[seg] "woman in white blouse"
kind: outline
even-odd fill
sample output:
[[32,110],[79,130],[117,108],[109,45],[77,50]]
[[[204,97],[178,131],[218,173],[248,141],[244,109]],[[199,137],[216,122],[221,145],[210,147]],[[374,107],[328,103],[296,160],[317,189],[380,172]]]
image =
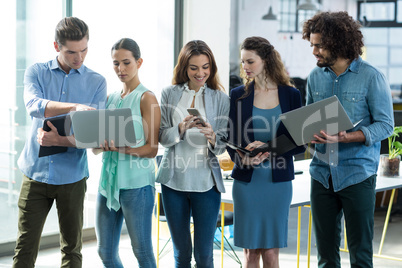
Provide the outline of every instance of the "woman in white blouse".
[[[216,63],[212,52],[205,42],[198,40],[194,40],[187,43],[182,49],[179,55],[178,62],[174,70],[173,84],[162,91],[161,106],[162,117],[159,138],[160,142],[166,149],[160,165],[156,180],[162,184],[162,200],[173,242],[176,267],[191,267],[192,247],[190,228],[190,218],[193,217],[194,227],[194,257],[198,267],[213,267],[213,241],[220,204],[221,194],[224,189],[219,163],[215,156],[225,152],[225,146],[219,138],[227,136],[226,132],[229,109],[229,99],[219,81]],[[204,127],[196,116],[189,115],[187,108],[196,108],[206,123]]]

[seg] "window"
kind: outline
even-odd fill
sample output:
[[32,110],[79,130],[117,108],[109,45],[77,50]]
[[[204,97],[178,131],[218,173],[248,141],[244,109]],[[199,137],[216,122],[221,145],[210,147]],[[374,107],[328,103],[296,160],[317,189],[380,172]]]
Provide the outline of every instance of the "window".
[[358,1],[358,12],[357,16],[363,25],[362,32],[363,32],[366,51],[365,55],[368,62],[381,69],[389,81],[391,88],[396,88],[400,89],[402,84],[402,56],[402,0],[384,0],[382,1]]
[[[22,180],[22,175],[17,166],[17,160],[25,143],[26,135],[30,133],[31,120],[27,114],[23,100],[23,79],[26,68],[37,62],[46,62],[56,57],[57,53],[53,47],[54,31],[57,23],[61,20],[67,8],[71,15],[71,8],[63,7],[72,1],[36,0],[12,0],[2,3],[2,15],[0,19],[1,25],[8,25],[2,29],[3,36],[7,36],[7,41],[0,43],[4,64],[0,65],[2,76],[2,98],[0,99],[2,119],[0,123],[0,200],[2,204],[0,212],[0,223],[2,227],[0,233],[1,255],[12,254],[17,234],[18,210],[17,203]],[[74,1],[72,15],[82,19],[88,24],[90,32],[89,51],[85,63],[90,68],[104,75],[107,80],[109,92],[122,89],[122,85],[113,71],[110,53],[111,46],[119,39],[123,37],[130,37],[138,42],[142,51],[144,62],[140,70],[140,78],[142,83],[159,97],[161,89],[171,83],[174,64],[173,55],[174,29],[174,0],[154,0],[150,1],[130,0],[102,1],[87,0],[85,1]],[[97,191],[101,161],[100,157],[94,157],[89,153],[89,165],[91,176],[88,182],[88,188],[84,214],[84,228],[94,227],[95,195]],[[45,224],[43,235],[58,234],[59,230],[56,210],[54,205]]]
[[[0,211],[1,222],[0,243],[15,241],[17,233],[17,219],[18,211],[17,202],[22,179],[21,173],[17,167],[17,160],[25,142],[25,138],[30,128],[30,120],[27,115],[23,101],[23,77],[26,67],[36,62],[44,62],[54,57],[56,53],[53,47],[53,39],[54,28],[62,16],[62,6],[61,1],[47,0],[41,0],[39,5],[37,0],[28,0],[24,1],[7,1],[2,4],[3,17],[0,18],[2,25],[8,25],[2,29],[3,35],[7,37],[7,42],[1,42],[0,47],[4,54],[6,64],[1,67],[2,81],[3,92],[0,101],[2,119],[0,132],[1,137],[0,150],[0,175],[0,200],[3,205]],[[53,221],[48,221],[44,229],[44,233],[52,232],[58,225]],[[52,210],[50,218],[57,217]],[[58,9],[61,12],[53,12]]]
[[[310,18],[315,15],[317,11],[313,10],[298,10],[297,7],[303,0],[281,0],[280,5],[280,19],[279,32],[301,32],[303,23]],[[316,2],[321,3],[321,0]]]
[[358,1],[358,18],[364,27],[402,27],[402,0],[384,0],[380,1]]
[[370,63],[382,70],[382,71],[388,79],[392,87],[396,86],[400,88],[402,84],[402,75],[401,77],[402,69],[402,28],[377,28],[364,27],[362,30],[364,37],[366,52],[366,60]]

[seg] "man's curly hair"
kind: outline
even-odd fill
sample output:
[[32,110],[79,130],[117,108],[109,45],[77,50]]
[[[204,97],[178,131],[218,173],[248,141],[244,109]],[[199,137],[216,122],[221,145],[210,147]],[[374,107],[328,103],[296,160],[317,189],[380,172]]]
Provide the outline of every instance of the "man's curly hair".
[[310,41],[310,34],[321,34],[321,46],[325,49],[329,50],[332,55],[336,58],[355,59],[360,55],[362,55],[362,47],[364,46],[363,39],[363,35],[360,30],[361,24],[350,16],[344,11],[339,12],[323,12],[317,14],[304,23],[302,37],[304,39]]

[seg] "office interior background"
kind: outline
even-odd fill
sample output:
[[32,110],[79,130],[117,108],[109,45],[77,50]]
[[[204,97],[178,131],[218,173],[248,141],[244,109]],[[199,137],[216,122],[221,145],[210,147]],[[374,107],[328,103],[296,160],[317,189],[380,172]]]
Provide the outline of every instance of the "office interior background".
[[[0,20],[2,41],[0,45],[3,62],[0,67],[2,94],[0,101],[1,120],[0,125],[0,203],[0,256],[12,255],[17,234],[17,202],[22,179],[22,175],[17,166],[17,160],[29,133],[31,121],[25,110],[23,99],[23,78],[26,67],[37,62],[45,62],[54,58],[57,54],[53,46],[54,36],[54,29],[59,20],[65,16],[75,16],[81,18],[88,24],[90,33],[88,54],[84,64],[90,68],[102,74],[107,80],[109,93],[121,89],[121,83],[113,71],[110,53],[111,46],[121,37],[130,37],[137,41],[141,49],[144,62],[139,72],[141,82],[148,88],[153,91],[159,100],[162,88],[171,84],[174,65],[181,47],[189,40],[198,39],[204,40],[211,48],[215,55],[221,80],[227,92],[231,89],[230,77],[238,76],[240,64],[239,47],[245,37],[257,35],[267,38],[280,53],[291,77],[306,79],[311,69],[315,67],[315,62],[309,42],[301,39],[302,22],[315,14],[318,10],[298,10],[297,6],[306,0],[206,0],[202,1],[188,0],[113,0],[9,0],[1,3]],[[333,1],[325,0],[306,1],[317,5],[317,9],[323,11],[346,11],[355,18],[361,20],[365,39],[365,49],[364,58],[383,72],[390,82],[396,104],[401,94],[402,76],[402,1],[398,0],[368,1],[344,0]],[[85,239],[94,239],[94,210],[102,157],[89,154],[90,175],[85,205]],[[58,244],[58,227],[56,210],[52,208],[43,232],[42,247],[50,247]]]

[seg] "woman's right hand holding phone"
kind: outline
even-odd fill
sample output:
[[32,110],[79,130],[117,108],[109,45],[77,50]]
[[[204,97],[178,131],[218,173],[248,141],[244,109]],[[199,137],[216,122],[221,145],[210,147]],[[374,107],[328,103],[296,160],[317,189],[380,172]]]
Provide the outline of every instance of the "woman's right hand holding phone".
[[197,126],[197,120],[194,120],[198,117],[191,115],[189,115],[185,117],[181,123],[179,123],[179,133],[182,138],[183,136],[187,130]]

